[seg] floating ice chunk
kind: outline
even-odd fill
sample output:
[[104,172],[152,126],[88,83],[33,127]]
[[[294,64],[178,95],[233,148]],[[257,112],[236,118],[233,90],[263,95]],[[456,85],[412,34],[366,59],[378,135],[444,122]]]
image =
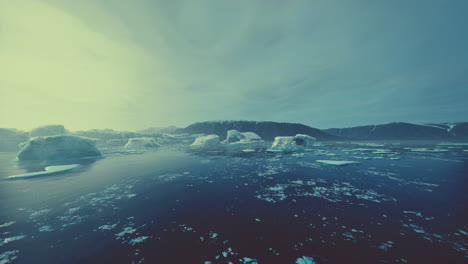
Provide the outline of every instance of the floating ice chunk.
[[11,180],[14,179],[19,179],[35,177],[60,173],[67,172],[75,169],[79,167],[81,167],[81,165],[77,164],[72,164],[68,165],[49,166],[45,168],[45,171],[35,172],[10,176],[6,178]]
[[272,145],[269,149],[271,151],[303,151],[309,148],[313,147],[316,142],[315,138],[307,135],[301,134],[297,134],[296,136],[278,137],[276,137],[274,142]]
[[316,162],[322,163],[328,165],[341,166],[353,164],[359,164],[359,162],[353,161],[347,161],[329,160],[316,160]]
[[379,250],[380,249],[384,251],[388,251],[391,248],[393,247],[394,243],[395,242],[389,241],[383,243],[379,246]]
[[20,252],[17,250],[13,250],[11,251],[6,251],[0,254],[0,264],[6,264],[10,263],[14,260],[17,259],[17,254]]
[[7,222],[5,223],[0,225],[0,228],[7,227],[8,227],[16,223],[16,221],[9,221],[11,222]]
[[245,258],[238,260],[242,263],[249,264],[258,264],[257,260],[252,258],[247,257],[243,257]]
[[423,217],[422,214],[423,213],[412,211],[402,211],[406,214],[413,214],[419,217]]
[[114,225],[103,225],[98,227],[99,230],[111,230],[117,226],[117,224],[112,224]]
[[20,240],[26,238],[26,235],[19,235],[17,236],[9,237],[2,240],[0,240],[0,246],[3,246],[1,245],[7,244],[14,241]]
[[143,242],[147,239],[151,237],[148,236],[141,236],[130,240],[128,243],[128,244],[133,246],[137,244],[139,244]]
[[135,228],[129,227],[125,227],[121,232],[116,234],[117,239],[121,239],[126,235],[131,234],[137,231]]
[[153,149],[157,148],[161,146],[154,138],[146,137],[142,137],[140,138],[129,138],[127,144],[122,148],[129,150],[146,150]]
[[31,213],[29,217],[31,218],[35,218],[41,216],[42,216],[51,212],[53,210],[49,209],[41,209],[43,210],[39,210],[32,212],[34,213]]
[[62,135],[60,136],[56,136],[36,137],[31,139],[22,145],[22,147],[17,157],[20,160],[57,160],[87,157],[98,157],[102,155],[96,147],[94,141],[88,138],[80,137],[76,136]]
[[243,150],[242,151],[242,152],[249,153],[256,152],[256,150],[254,149],[245,149]]
[[296,260],[296,264],[317,264],[317,263],[313,258],[305,256],[301,257],[303,258],[299,258]]
[[220,145],[220,139],[218,135],[207,135],[209,136],[205,136],[199,137],[190,145],[192,148],[199,149],[214,149],[219,147]]
[[39,228],[39,232],[50,232],[54,230],[52,226],[48,225],[44,226],[43,226]]

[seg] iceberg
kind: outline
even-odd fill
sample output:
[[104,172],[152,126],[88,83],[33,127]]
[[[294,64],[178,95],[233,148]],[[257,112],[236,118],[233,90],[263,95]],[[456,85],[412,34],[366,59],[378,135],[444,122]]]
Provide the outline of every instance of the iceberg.
[[303,150],[310,149],[315,144],[317,140],[313,137],[306,135],[302,134],[298,134],[295,136],[276,137],[274,142],[270,148],[267,150],[272,151],[305,151]]
[[94,141],[88,138],[80,137],[76,136],[63,135],[57,136],[35,137],[24,143],[17,157],[18,160],[57,160],[88,157],[100,157],[101,155],[100,151],[96,147]]
[[13,129],[4,128],[0,128],[0,151],[15,151],[15,152],[19,150],[19,144],[28,140],[29,138],[28,133],[19,130]]
[[342,166],[346,165],[355,164],[359,164],[359,162],[353,161],[347,161],[329,160],[316,160],[316,162],[322,163],[328,165]]
[[44,126],[38,127],[34,129],[29,132],[30,136],[30,137],[45,136],[50,136],[63,135],[68,134],[68,132],[63,125],[46,125],[48,126]]
[[241,148],[243,149],[247,147],[252,148],[261,147],[261,146],[264,142],[261,137],[256,134],[257,133],[249,132],[240,132],[236,130],[230,130],[227,132],[227,136],[226,140],[222,141],[221,143],[229,147]]
[[204,136],[196,138],[194,142],[190,145],[192,148],[199,149],[209,149],[216,148],[220,147],[220,139],[218,135],[206,135],[208,136]]
[[45,168],[45,171],[34,172],[30,173],[15,175],[6,178],[10,180],[15,179],[20,179],[36,177],[41,176],[54,174],[66,172],[73,170],[79,167],[81,167],[81,165],[77,164],[72,164],[68,165],[49,166]]
[[124,149],[135,150],[141,150],[152,149],[157,148],[161,146],[154,138],[144,137],[140,138],[130,138],[127,143],[124,147]]

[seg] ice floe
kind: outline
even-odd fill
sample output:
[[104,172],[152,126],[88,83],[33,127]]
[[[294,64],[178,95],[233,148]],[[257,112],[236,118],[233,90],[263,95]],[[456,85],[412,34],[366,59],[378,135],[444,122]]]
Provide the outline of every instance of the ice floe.
[[45,170],[43,171],[28,173],[16,175],[9,176],[6,178],[10,180],[17,179],[22,179],[36,177],[55,174],[67,172],[75,169],[81,167],[81,165],[79,164],[71,164],[67,165],[63,165],[51,166],[45,167]]
[[0,228],[7,227],[8,227],[16,223],[16,221],[9,221],[11,222],[7,222],[5,223],[0,225]]
[[129,240],[128,244],[133,246],[138,244],[142,243],[149,238],[151,237],[149,236],[141,236],[139,237],[134,238],[130,240]]
[[359,164],[359,162],[353,161],[348,161],[330,160],[316,160],[316,162],[322,163],[328,165],[341,166],[353,164]]
[[20,235],[16,236],[5,238],[2,240],[0,240],[0,246],[19,240],[23,239],[27,237],[26,235]]
[[54,231],[54,228],[50,225],[47,225],[43,226],[39,228],[39,232],[49,232]]
[[118,224],[111,224],[113,225],[105,224],[107,225],[102,225],[97,228],[100,230],[110,230],[114,229],[117,225]]

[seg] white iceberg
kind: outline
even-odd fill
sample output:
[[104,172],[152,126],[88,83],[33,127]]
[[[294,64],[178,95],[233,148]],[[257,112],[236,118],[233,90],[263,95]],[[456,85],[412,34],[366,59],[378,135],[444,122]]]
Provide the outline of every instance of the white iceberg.
[[359,164],[359,162],[355,161],[347,161],[329,160],[316,160],[316,162],[322,163],[328,165],[342,166],[346,165],[355,164]]
[[98,157],[102,155],[96,147],[94,141],[88,138],[73,136],[63,135],[60,136],[35,137],[24,143],[17,157],[20,160],[57,160],[87,157]]
[[124,147],[124,149],[135,150],[144,150],[157,148],[161,146],[154,138],[144,137],[140,138],[130,138],[127,143]]
[[306,135],[302,134],[298,134],[295,136],[276,137],[274,142],[270,148],[267,150],[272,151],[304,151],[304,150],[312,148],[315,144],[317,140],[313,137]]
[[77,164],[72,164],[68,165],[49,166],[45,168],[45,171],[34,172],[30,173],[15,175],[6,178],[10,180],[15,179],[20,179],[36,177],[41,176],[54,174],[66,172],[73,170],[79,167],[81,167],[81,165]]
[[236,130],[229,130],[227,133],[227,138],[221,143],[229,147],[241,148],[242,149],[247,148],[245,147],[252,148],[261,147],[264,141],[263,142],[262,138],[255,133],[251,132],[240,132]]
[[204,136],[196,138],[194,142],[190,145],[192,148],[199,149],[211,149],[220,147],[221,144],[220,139],[218,135],[206,135],[208,136]]

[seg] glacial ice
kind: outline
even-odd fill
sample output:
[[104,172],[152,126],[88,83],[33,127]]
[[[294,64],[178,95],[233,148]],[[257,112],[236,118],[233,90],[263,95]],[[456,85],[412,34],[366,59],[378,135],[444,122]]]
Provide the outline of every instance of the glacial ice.
[[96,147],[94,141],[90,139],[82,137],[65,135],[57,136],[36,137],[31,139],[25,143],[17,156],[18,160],[58,160],[74,158],[91,157],[98,157],[102,155]]
[[64,165],[52,166],[45,167],[45,171],[34,172],[30,173],[15,175],[13,175],[6,178],[8,179],[20,179],[36,177],[41,176],[48,175],[65,172],[75,169],[81,166],[82,165],[76,164],[72,164],[68,165]]
[[218,135],[209,135],[205,136],[199,137],[190,145],[192,148],[201,149],[207,149],[218,148],[220,145],[220,139]]
[[161,146],[154,138],[146,137],[142,137],[140,138],[129,138],[127,144],[122,148],[126,149],[131,150],[145,150],[157,148]]
[[328,165],[342,166],[346,165],[355,164],[359,164],[359,162],[353,161],[347,161],[329,160],[316,160],[316,162],[322,163]]
[[301,134],[297,134],[296,136],[278,137],[276,137],[274,142],[270,148],[269,147],[269,151],[303,151],[312,147],[313,147],[316,142],[315,138],[307,135]]

